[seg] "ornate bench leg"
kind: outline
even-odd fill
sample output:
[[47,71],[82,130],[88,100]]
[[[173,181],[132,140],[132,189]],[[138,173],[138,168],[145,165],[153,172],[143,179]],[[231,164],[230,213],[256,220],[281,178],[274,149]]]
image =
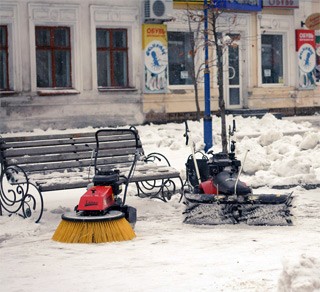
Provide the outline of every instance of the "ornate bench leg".
[[159,181],[155,180],[150,180],[152,181],[146,181],[136,182],[137,192],[137,196],[139,196],[141,198],[145,198],[147,197],[152,198],[156,198],[166,202],[166,199],[164,195],[163,194],[163,180],[159,180],[162,182],[159,184]]
[[[173,195],[177,193],[178,190],[176,184],[173,179],[169,178],[170,179],[166,179],[154,180],[150,181],[136,182],[137,194],[138,197],[145,198],[147,197],[152,198],[156,198],[166,202],[171,199]],[[179,177],[174,179],[179,179],[181,186],[179,192],[181,195],[179,202],[181,201],[184,193],[183,187],[184,189],[183,180]]]
[[42,216],[43,212],[43,199],[42,194],[39,188],[35,185],[30,182],[26,174],[22,168],[18,166],[9,166],[9,167],[2,169],[0,179],[0,215],[2,215],[2,209],[11,214],[17,213],[24,218],[32,218],[37,223],[39,222]]

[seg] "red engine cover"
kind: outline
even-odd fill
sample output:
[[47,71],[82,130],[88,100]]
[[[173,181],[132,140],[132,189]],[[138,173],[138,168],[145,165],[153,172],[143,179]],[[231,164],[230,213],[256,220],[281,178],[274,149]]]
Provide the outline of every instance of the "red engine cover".
[[208,194],[217,195],[218,193],[218,191],[215,185],[214,185],[212,180],[208,180],[203,182],[202,182],[199,187],[199,188],[203,190],[204,194]]
[[114,198],[113,191],[111,186],[94,186],[87,190],[87,192],[83,195],[81,197],[78,206],[77,210],[80,211],[102,211],[111,206],[115,203]]

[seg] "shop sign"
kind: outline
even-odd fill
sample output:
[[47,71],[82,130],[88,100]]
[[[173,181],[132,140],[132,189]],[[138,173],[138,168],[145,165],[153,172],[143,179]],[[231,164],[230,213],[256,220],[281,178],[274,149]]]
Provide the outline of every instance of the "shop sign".
[[263,0],[263,5],[262,3],[263,8],[281,8],[290,9],[299,8],[299,0]]
[[313,89],[315,85],[315,77],[313,73],[316,65],[315,37],[315,32],[312,30],[296,30],[296,45],[298,62],[299,70],[299,87],[305,89]]
[[220,9],[238,10],[241,11],[261,11],[262,9],[261,0],[212,0],[211,3],[213,3],[214,7]]
[[160,24],[143,24],[142,26],[144,61],[145,90],[145,92],[152,93],[165,93],[167,86],[168,68],[167,29],[166,25]]
[[316,13],[312,14],[306,19],[305,24],[308,29],[313,30],[320,30],[320,13]]
[[314,30],[310,30],[301,29],[297,30],[296,31],[296,51],[298,51],[302,45],[306,44],[310,44],[311,46],[315,47],[315,34]]
[[[174,3],[178,3],[191,4],[198,4],[196,3],[200,4],[199,3],[203,4],[204,2],[204,0],[173,0]],[[210,0],[207,2],[210,3]]]

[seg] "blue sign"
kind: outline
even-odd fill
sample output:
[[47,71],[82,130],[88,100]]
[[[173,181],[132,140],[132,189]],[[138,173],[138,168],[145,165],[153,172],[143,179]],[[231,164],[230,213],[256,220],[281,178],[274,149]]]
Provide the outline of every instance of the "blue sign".
[[262,9],[262,1],[260,0],[212,0],[211,2],[215,8],[222,9],[234,10],[247,11],[261,11]]

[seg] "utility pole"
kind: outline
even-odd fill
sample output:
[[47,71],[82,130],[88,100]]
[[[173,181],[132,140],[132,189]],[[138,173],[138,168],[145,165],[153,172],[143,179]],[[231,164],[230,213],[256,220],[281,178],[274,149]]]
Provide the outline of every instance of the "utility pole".
[[205,89],[204,94],[205,100],[204,123],[204,134],[205,152],[207,152],[212,146],[212,119],[210,105],[210,73],[208,61],[209,61],[208,52],[208,0],[204,0],[204,26],[205,48],[205,59],[204,82]]

